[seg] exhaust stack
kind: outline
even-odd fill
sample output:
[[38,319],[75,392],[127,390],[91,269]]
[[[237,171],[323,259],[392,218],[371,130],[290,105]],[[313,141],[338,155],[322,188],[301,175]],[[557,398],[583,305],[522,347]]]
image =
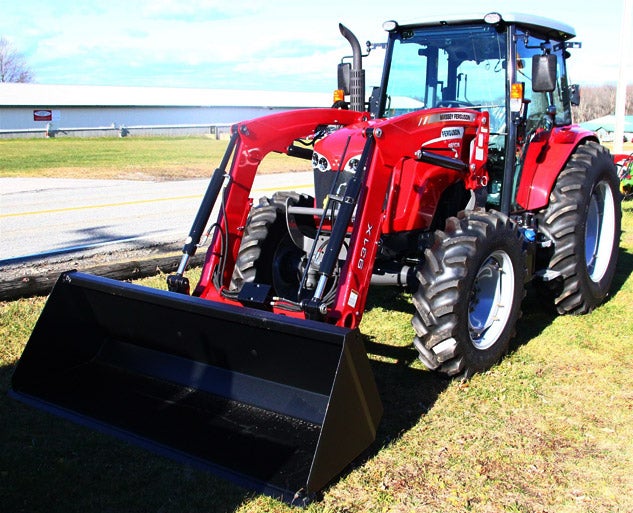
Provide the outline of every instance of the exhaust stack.
[[350,80],[350,109],[361,112],[365,110],[365,71],[362,67],[362,53],[359,41],[355,35],[344,25],[339,23],[339,28],[341,33],[348,41],[352,47],[353,57]]

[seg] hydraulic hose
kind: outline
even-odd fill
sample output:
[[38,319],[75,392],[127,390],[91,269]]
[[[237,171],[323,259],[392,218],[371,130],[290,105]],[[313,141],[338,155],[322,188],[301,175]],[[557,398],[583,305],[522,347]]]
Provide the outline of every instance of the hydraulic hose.
[[236,146],[238,137],[235,129],[219,167],[214,172],[209,183],[206,191],[183,248],[181,260],[176,273],[168,276],[167,279],[168,289],[173,292],[177,292],[185,294],[189,294],[189,282],[184,273],[189,262],[190,258],[194,256],[202,235],[207,224],[218,196],[223,186],[226,175],[226,169]]

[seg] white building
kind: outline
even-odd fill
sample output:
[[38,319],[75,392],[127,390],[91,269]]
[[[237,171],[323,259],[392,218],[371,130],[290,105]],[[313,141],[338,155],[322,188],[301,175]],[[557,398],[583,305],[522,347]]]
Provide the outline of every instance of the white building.
[[172,134],[217,133],[234,123],[272,113],[299,108],[328,107],[332,105],[332,93],[316,93],[139,87],[80,86],[0,83],[0,137],[35,137],[69,135],[112,135],[168,133]]

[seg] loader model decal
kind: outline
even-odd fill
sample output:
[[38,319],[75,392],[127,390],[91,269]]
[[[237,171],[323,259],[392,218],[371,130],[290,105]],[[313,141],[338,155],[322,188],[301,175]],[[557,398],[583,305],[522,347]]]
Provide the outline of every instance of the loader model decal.
[[365,233],[359,255],[359,258],[357,262],[357,268],[361,270],[365,267],[365,259],[368,253],[368,245],[371,241],[373,226],[368,223],[366,228]]

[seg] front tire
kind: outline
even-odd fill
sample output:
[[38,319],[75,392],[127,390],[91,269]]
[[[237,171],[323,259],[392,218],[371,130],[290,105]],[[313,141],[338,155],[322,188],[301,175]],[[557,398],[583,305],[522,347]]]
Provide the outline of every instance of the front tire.
[[588,313],[600,304],[607,295],[616,269],[621,223],[621,198],[615,165],[608,151],[597,143],[590,141],[578,147],[559,176],[550,195],[549,205],[539,217],[539,229],[548,235],[553,242],[553,252],[545,266],[561,274],[555,288],[538,287],[545,299],[554,303],[559,314],[581,314]]
[[294,301],[298,300],[298,292],[301,276],[302,260],[305,256],[304,252],[294,245],[288,232],[286,221],[286,206],[308,201],[307,197],[294,192],[277,192],[270,198],[261,198],[258,205],[253,207],[249,215],[233,272],[230,289],[238,292],[247,281],[271,285],[273,294]]
[[428,368],[453,376],[461,374],[466,377],[489,369],[507,352],[510,340],[515,335],[515,325],[521,314],[521,303],[525,293],[526,260],[520,235],[514,222],[500,212],[479,210],[468,214],[463,212],[447,220],[445,230],[436,232],[435,244],[425,252],[425,262],[418,270],[419,288],[412,298],[416,309],[412,322],[416,334],[414,345],[418,350],[421,360]]

